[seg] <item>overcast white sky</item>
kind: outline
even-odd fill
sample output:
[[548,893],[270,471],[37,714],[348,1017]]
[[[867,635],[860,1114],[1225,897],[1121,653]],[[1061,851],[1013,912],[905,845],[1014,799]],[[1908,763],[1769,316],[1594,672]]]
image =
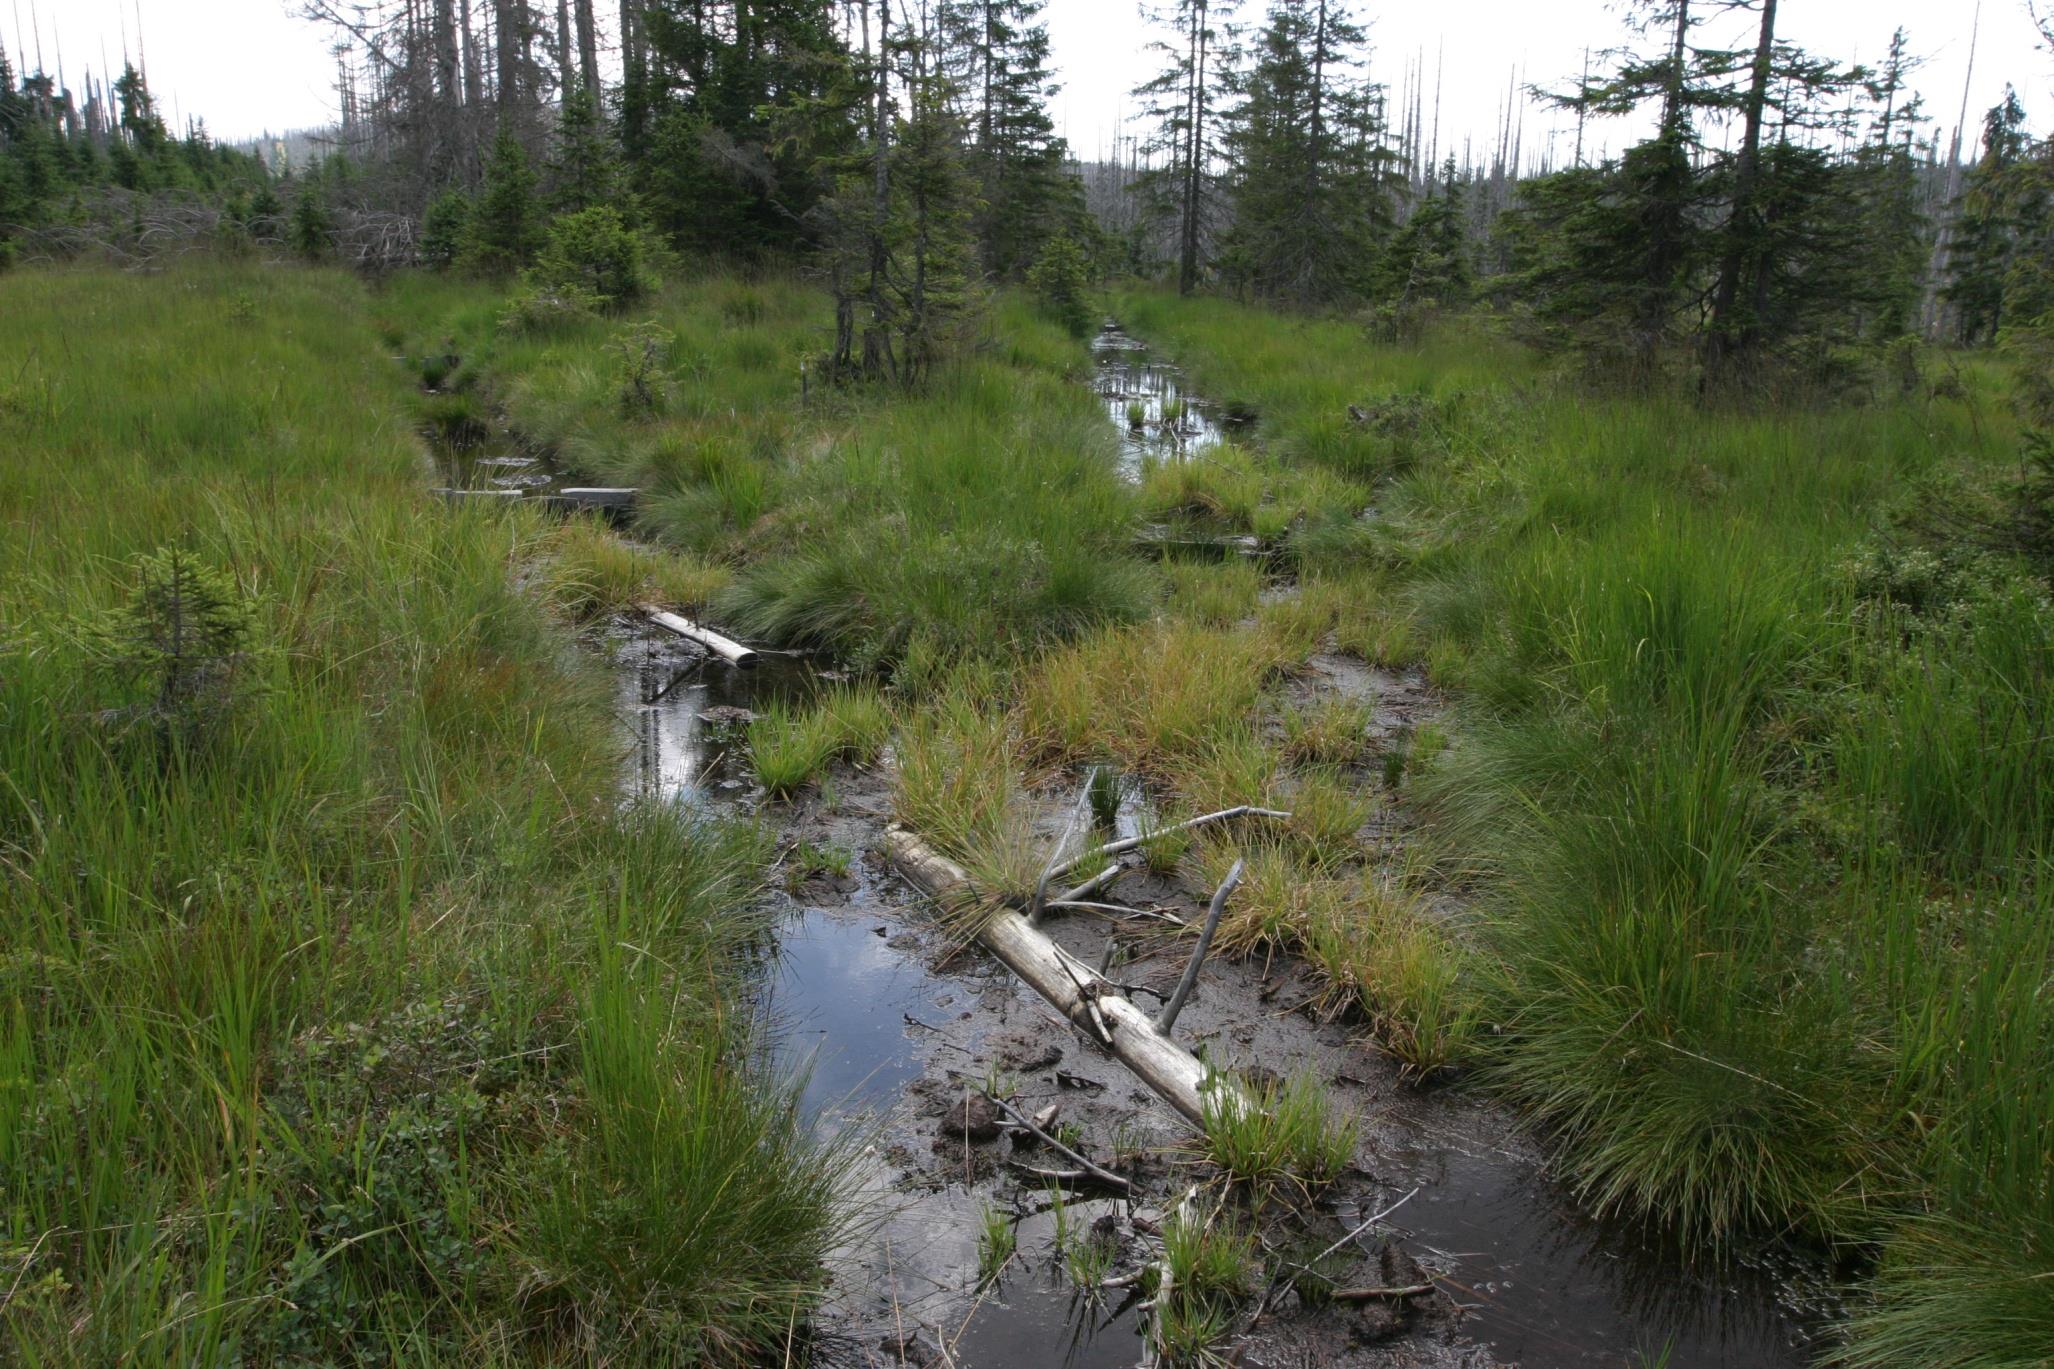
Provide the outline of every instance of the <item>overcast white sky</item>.
[[[333,69],[326,33],[294,16],[294,0],[0,0],[0,35],[19,67],[35,65],[39,42],[44,66],[62,66],[75,85],[86,67],[119,66],[125,37],[132,52],[140,29],[151,80],[169,115],[201,117],[221,139],[323,124],[334,118]],[[1397,93],[1407,64],[1423,53],[1430,105],[1437,54],[1443,53],[1442,146],[1458,151],[1465,128],[1487,144],[1515,68],[1524,82],[1554,82],[1579,71],[1585,46],[1597,51],[1622,39],[1617,5],[1598,0],[1358,0],[1356,10],[1371,22],[1374,73]],[[1931,116],[1950,129],[1960,109],[1976,0],[1783,0],[1780,25],[1789,38],[1842,61],[1880,58],[1895,27],[1904,25],[1928,64],[1915,76]],[[1148,31],[1134,0],[1048,0],[1046,13],[1064,89],[1055,103],[1059,123],[1080,156],[1108,147],[1131,101],[1127,92],[1152,69]],[[1980,37],[1969,101],[1971,129],[2008,82],[2018,87],[2036,129],[2054,124],[2054,57],[2039,50],[2022,0],[1982,0]],[[1526,118],[1527,146],[1545,140],[1550,119],[1561,124],[1559,149],[1566,158],[1572,131],[1559,117],[1535,111]],[[1586,146],[1616,145],[1620,134],[1593,128]],[[1241,0],[1244,17],[1257,18],[1264,0]]]

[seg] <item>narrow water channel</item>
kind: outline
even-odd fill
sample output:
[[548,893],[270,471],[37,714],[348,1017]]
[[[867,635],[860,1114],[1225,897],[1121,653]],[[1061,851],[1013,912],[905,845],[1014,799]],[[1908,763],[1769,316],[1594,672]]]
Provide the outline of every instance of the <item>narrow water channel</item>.
[[[943,961],[916,900],[873,853],[890,811],[884,774],[840,776],[830,790],[772,808],[758,794],[746,759],[746,720],[769,700],[804,698],[822,684],[816,666],[803,658],[773,655],[747,673],[654,630],[622,623],[610,642],[634,742],[625,783],[634,793],[720,815],[762,816],[798,839],[846,852],[846,872],[781,889],[787,909],[763,993],[782,1064],[807,1076],[800,1108],[818,1127],[864,1127],[862,1183],[883,1217],[862,1246],[839,1252],[818,1364],[899,1364],[906,1343],[905,1364],[951,1363],[966,1369],[1133,1366],[1143,1349],[1132,1298],[1080,1299],[1055,1265],[1056,1225],[1128,1215],[1125,1202],[1072,1198],[1063,1214],[990,1168],[953,1174],[928,1155],[933,1101],[1004,1060],[1049,1097],[1124,1098],[1137,1143],[1174,1146],[1185,1129],[990,961],[968,954]],[[1636,1232],[1590,1220],[1548,1175],[1544,1156],[1498,1106],[1456,1090],[1412,1090],[1342,1027],[1269,1007],[1275,985],[1266,966],[1215,965],[1187,1017],[1194,1040],[1283,1072],[1316,1063],[1364,1128],[1358,1183],[1328,1218],[1353,1227],[1366,1204],[1418,1190],[1384,1227],[1433,1274],[1460,1314],[1450,1327],[1358,1341],[1333,1361],[1413,1369],[1445,1365],[1606,1366],[1681,1369],[1796,1369],[1807,1362],[1805,1328],[1818,1322],[1810,1271],[1763,1262],[1714,1274],[1690,1270]],[[1187,390],[1177,369],[1110,324],[1095,342],[1095,387],[1119,436],[1122,467],[1137,475],[1151,461],[1190,459],[1223,439],[1218,410]],[[506,446],[483,445],[445,472],[457,489],[550,488],[553,472]],[[1006,1279],[981,1288],[976,1273],[980,1221],[991,1203],[1011,1210],[1021,1252]],[[1313,1363],[1306,1351],[1251,1345],[1246,1364]],[[1061,1065],[1019,1060],[1019,1040],[1060,1040]],[[1094,954],[1096,932],[1067,927],[1080,957]],[[1129,790],[1121,822],[1130,828],[1145,796]]]
[[1229,423],[1213,403],[1188,391],[1182,371],[1173,364],[1152,354],[1144,344],[1125,332],[1110,319],[1092,340],[1093,387],[1119,437],[1119,462],[1123,474],[1135,479],[1152,463],[1194,458],[1222,442]]

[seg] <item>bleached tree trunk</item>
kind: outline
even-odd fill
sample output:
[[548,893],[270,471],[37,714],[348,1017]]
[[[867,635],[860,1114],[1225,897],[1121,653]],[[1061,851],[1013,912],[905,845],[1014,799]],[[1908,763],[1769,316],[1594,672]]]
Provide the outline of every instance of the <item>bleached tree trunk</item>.
[[493,0],[495,31],[495,55],[496,103],[502,131],[518,127],[522,85],[521,76],[525,8],[523,0]]
[[577,34],[578,54],[581,78],[585,89],[598,107],[600,96],[600,81],[598,64],[596,27],[593,0],[576,0],[574,11]]
[[557,0],[557,55],[559,99],[565,98],[576,80],[568,0]]

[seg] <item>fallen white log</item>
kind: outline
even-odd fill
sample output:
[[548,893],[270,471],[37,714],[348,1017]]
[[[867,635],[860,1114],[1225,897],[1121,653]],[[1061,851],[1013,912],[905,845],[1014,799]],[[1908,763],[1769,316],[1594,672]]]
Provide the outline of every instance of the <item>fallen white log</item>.
[[[1068,956],[1016,910],[999,906],[984,917],[977,937],[996,957],[1075,1025],[1101,1040],[1124,1065],[1190,1122],[1202,1128],[1208,1093],[1224,1090],[1246,1102],[1236,1085],[1211,1071],[1187,1051],[1158,1030],[1148,1014],[1097,978],[1094,970]],[[920,890],[937,899],[959,896],[970,888],[969,873],[904,828],[894,825],[886,830],[886,851]]]
[[760,662],[760,657],[754,650],[676,614],[652,605],[641,605],[642,612],[659,626],[706,647],[739,668],[753,670]]
[[592,509],[614,512],[632,511],[639,491],[634,487],[570,487],[561,489],[550,496],[555,506],[564,511]]
[[447,502],[455,503],[478,500],[487,501],[498,501],[517,500],[523,497],[522,491],[515,489],[469,489],[437,487],[430,490],[433,494]]

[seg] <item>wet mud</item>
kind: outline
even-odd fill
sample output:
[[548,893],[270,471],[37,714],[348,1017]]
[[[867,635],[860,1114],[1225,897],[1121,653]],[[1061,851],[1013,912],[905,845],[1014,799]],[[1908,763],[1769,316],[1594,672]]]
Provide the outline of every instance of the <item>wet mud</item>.
[[[890,766],[836,769],[822,788],[775,802],[755,788],[744,757],[746,715],[768,697],[799,698],[822,684],[806,659],[775,657],[748,673],[623,622],[610,639],[636,741],[633,788],[662,798],[770,822],[786,845],[845,853],[847,872],[772,881],[784,918],[762,991],[782,1064],[808,1076],[800,1106],[822,1127],[857,1129],[863,1185],[879,1224],[838,1257],[815,1362],[834,1365],[1103,1366],[1138,1364],[1144,1349],[1134,1290],[1079,1290],[1062,1266],[1057,1229],[1098,1230],[1115,1248],[1114,1279],[1149,1257],[1148,1226],[1193,1183],[1208,1183],[1189,1125],[987,955],[947,944],[922,899],[879,854],[890,805]],[[1671,1366],[1676,1369],[1796,1366],[1805,1363],[1806,1271],[1762,1268],[1693,1272],[1642,1233],[1590,1219],[1550,1177],[1545,1155],[1501,1108],[1453,1083],[1422,1090],[1403,1081],[1350,1023],[1317,1016],[1318,985],[1291,959],[1214,960],[1179,1021],[1178,1037],[1210,1061],[1259,1077],[1313,1070],[1361,1129],[1354,1162],[1336,1185],[1262,1228],[1275,1249],[1327,1245],[1397,1203],[1390,1215],[1342,1245],[1341,1282],[1378,1284],[1394,1260],[1434,1285],[1431,1296],[1308,1307],[1287,1291],[1234,1344],[1239,1363],[1254,1366]],[[1322,652],[1289,681],[1288,699],[1338,692],[1374,699],[1369,739],[1395,745],[1438,707],[1423,679]],[[1029,1116],[1052,1104],[1078,1149],[1136,1179],[1132,1199],[1068,1185],[1059,1217],[1040,1171],[1068,1167],[1025,1134],[964,1113],[964,1100],[996,1086]],[[1116,971],[1148,1005],[1173,985],[1188,949],[1184,940],[1075,915],[1046,923],[1058,943],[1093,965],[1116,934],[1126,956]],[[1123,898],[1197,914],[1205,893],[1137,871],[1120,885]],[[979,1279],[979,1233],[989,1208],[1013,1225],[1018,1249],[998,1280]],[[1051,841],[1079,776],[1043,796]],[[1394,857],[1404,841],[1402,818],[1367,837]],[[1147,795],[1129,786],[1119,826],[1130,831]]]
[[[626,616],[592,640],[617,666],[631,793],[769,824],[785,852],[833,852],[832,869],[781,859],[770,880],[782,918],[760,991],[781,1067],[804,1075],[803,1113],[851,1142],[874,1225],[833,1257],[831,1290],[810,1355],[816,1365],[949,1365],[972,1369],[1119,1366],[1148,1362],[1138,1287],[1078,1288],[1061,1254],[1084,1231],[1109,1248],[1112,1283],[1153,1257],[1164,1213],[1195,1185],[1224,1194],[1199,1161],[1191,1126],[986,954],[947,943],[926,904],[880,854],[890,814],[891,766],[843,767],[791,800],[773,801],[755,785],[746,757],[746,721],[770,699],[800,699],[842,677],[803,656],[769,654],[748,672]],[[1334,1186],[1254,1222],[1272,1262],[1335,1246],[1323,1268],[1343,1287],[1413,1279],[1432,1287],[1425,1295],[1312,1305],[1287,1287],[1254,1288],[1222,1353],[1247,1366],[1667,1366],[1671,1369],[1792,1369],[1809,1361],[1808,1333],[1821,1322],[1816,1270],[1764,1261],[1714,1272],[1692,1269],[1647,1233],[1592,1219],[1551,1175],[1546,1154],[1505,1109],[1454,1081],[1423,1089],[1407,1083],[1350,1022],[1317,1014],[1318,985],[1290,958],[1222,959],[1208,960],[1176,1033],[1207,1060],[1257,1078],[1313,1071],[1360,1129],[1354,1159]],[[1098,339],[1097,387],[1122,435],[1123,464],[1189,454],[1221,439],[1218,418],[1183,392],[1180,375],[1113,328]],[[1319,652],[1288,681],[1282,700],[1303,703],[1334,693],[1372,701],[1363,781],[1441,706],[1422,676]],[[1098,965],[1110,936],[1122,942],[1116,971],[1145,1005],[1169,991],[1188,951],[1185,940],[1092,915],[1048,920],[1048,933],[1081,960]],[[1133,1179],[1130,1196],[1050,1180],[1033,1172],[1069,1167],[1031,1137],[964,1106],[989,1088],[1030,1116],[1049,1108],[1070,1145]],[[1136,870],[1119,887],[1124,900],[1197,916],[1207,892]],[[513,453],[484,451],[464,467],[465,488],[550,477]],[[1018,1246],[996,1279],[979,1277],[980,1232],[992,1212],[1012,1227]],[[1379,861],[1403,857],[1406,819],[1386,807],[1361,836]],[[1051,841],[1082,776],[1065,775],[1041,795]],[[1116,829],[1131,834],[1149,796],[1127,784]]]

